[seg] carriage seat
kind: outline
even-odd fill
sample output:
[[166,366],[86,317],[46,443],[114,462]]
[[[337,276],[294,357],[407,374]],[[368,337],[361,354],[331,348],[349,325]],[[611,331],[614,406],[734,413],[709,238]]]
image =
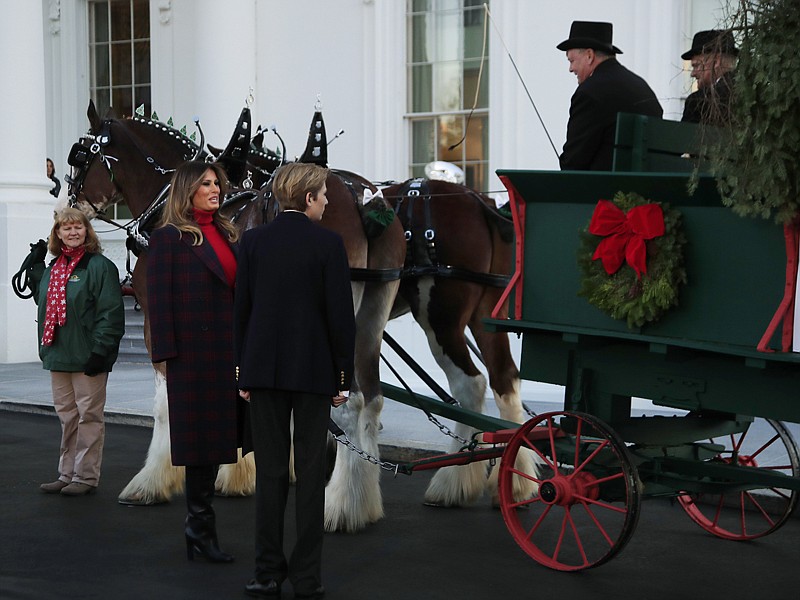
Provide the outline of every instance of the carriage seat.
[[654,172],[691,173],[697,168],[700,173],[709,173],[710,163],[708,157],[704,152],[704,148],[719,138],[721,130],[715,127],[683,122],[673,121],[642,115],[626,113],[618,113],[612,170],[616,172]]

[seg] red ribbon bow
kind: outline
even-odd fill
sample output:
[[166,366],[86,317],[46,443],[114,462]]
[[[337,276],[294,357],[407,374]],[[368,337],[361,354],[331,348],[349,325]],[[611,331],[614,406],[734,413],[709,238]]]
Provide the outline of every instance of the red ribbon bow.
[[664,235],[665,229],[662,209],[659,204],[651,203],[635,207],[625,213],[609,200],[599,200],[593,214],[589,227],[589,232],[595,235],[606,236],[599,244],[592,257],[593,261],[600,258],[606,271],[610,275],[616,272],[625,260],[633,268],[639,279],[646,270],[646,250],[645,241]]

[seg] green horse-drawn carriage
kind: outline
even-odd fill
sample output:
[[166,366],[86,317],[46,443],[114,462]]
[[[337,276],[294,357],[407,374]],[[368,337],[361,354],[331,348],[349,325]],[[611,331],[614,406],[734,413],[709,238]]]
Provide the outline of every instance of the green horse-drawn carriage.
[[[696,162],[663,146],[686,144],[698,130],[678,124],[648,123],[646,117],[621,117],[618,129],[617,167],[628,170],[611,172],[498,171],[510,192],[517,233],[517,270],[507,292],[511,305],[510,318],[488,320],[488,328],[522,335],[522,378],[565,386],[564,410],[536,416],[519,428],[487,420],[475,424],[483,430],[483,442],[497,446],[440,457],[409,467],[415,469],[501,456],[500,495],[504,519],[519,546],[540,563],[559,570],[578,570],[600,565],[622,549],[635,528],[643,497],[673,496],[697,524],[719,537],[744,541],[773,533],[792,515],[800,488],[800,460],[797,447],[782,420],[800,423],[800,354],[758,350],[772,341],[765,333],[785,293],[787,258],[782,228],[768,222],[742,218],[721,204],[713,178],[700,174],[694,194],[688,193],[689,172]],[[658,290],[647,286],[650,274],[630,275],[622,287],[604,284],[618,275],[597,272],[602,262],[590,253],[603,236],[590,236],[598,201],[619,197],[638,206],[661,202],[666,228],[640,242],[649,266],[662,264],[669,272]],[[626,288],[647,308],[633,306],[627,319],[597,300]],[[635,417],[631,398],[643,398],[671,411]],[[527,500],[513,497],[515,479],[533,479],[539,492]],[[522,452],[533,452],[539,464],[536,474],[515,468],[515,458]],[[634,238],[637,226],[622,225],[615,232]]]

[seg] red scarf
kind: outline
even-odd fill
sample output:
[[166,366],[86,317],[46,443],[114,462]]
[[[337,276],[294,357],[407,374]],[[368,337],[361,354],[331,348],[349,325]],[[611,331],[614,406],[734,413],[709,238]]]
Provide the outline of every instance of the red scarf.
[[41,343],[45,346],[50,346],[54,343],[55,329],[56,325],[63,326],[66,322],[67,315],[66,308],[66,285],[72,273],[84,255],[86,250],[85,245],[76,248],[72,248],[64,246],[61,253],[52,268],[48,287],[46,313],[43,334]]
[[222,267],[229,285],[233,287],[235,281],[236,269],[236,260],[229,244],[222,235],[213,222],[214,211],[206,211],[198,209],[193,209],[193,214],[196,221],[200,227],[204,237],[209,243],[214,251]]

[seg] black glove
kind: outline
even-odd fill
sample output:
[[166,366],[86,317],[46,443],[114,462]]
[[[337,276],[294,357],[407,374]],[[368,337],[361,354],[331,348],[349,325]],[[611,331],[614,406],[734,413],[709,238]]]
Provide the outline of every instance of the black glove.
[[95,376],[100,373],[106,371],[105,364],[105,357],[99,354],[93,352],[84,366],[84,374],[88,376]]

